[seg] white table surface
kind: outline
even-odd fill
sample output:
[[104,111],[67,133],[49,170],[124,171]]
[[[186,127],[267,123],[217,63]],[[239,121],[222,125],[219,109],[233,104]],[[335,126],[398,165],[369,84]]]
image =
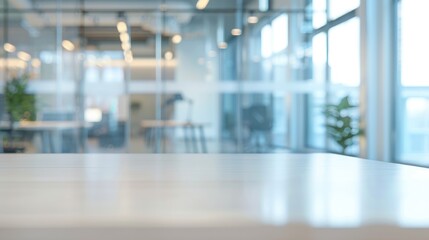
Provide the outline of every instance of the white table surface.
[[140,126],[143,128],[166,128],[185,127],[202,127],[210,125],[207,123],[201,123],[189,121],[184,121],[166,120],[145,120],[141,121]]
[[310,240],[355,239],[370,240],[429,239],[429,169],[398,165],[328,154],[228,155],[139,155],[135,154],[105,155],[92,155],[32,154],[28,155],[0,155],[0,239],[86,240],[93,239],[113,240],[142,239],[158,240],[165,239],[220,239],[224,240],[233,239],[285,239]]
[[[92,125],[89,123],[83,123],[76,121],[20,121],[15,124],[14,127],[15,130],[41,131],[63,130],[68,129],[76,129],[85,127],[89,127]],[[1,121],[0,124],[0,128],[3,129],[9,129],[10,127],[10,122]]]

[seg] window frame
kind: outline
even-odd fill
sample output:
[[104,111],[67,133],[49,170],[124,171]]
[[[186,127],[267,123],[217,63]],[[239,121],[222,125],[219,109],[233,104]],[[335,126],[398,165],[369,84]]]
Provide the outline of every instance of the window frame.
[[[326,23],[322,26],[317,28],[313,28],[313,16],[311,11],[311,20],[310,22],[313,30],[308,35],[307,41],[311,43],[313,38],[317,35],[321,33],[325,33],[326,37],[326,51],[325,78],[324,82],[325,86],[325,103],[329,102],[331,95],[332,90],[338,89],[338,86],[332,86],[331,81],[331,76],[329,68],[329,52],[330,48],[329,43],[329,31],[333,28],[342,24],[356,17],[360,19],[359,9],[360,9],[362,3],[356,8],[334,19],[330,19],[329,16],[330,11],[329,6],[329,0],[325,0],[326,2]],[[329,151],[329,137],[325,132],[325,140],[323,149],[313,146],[309,140],[311,138],[311,134],[312,133],[308,132],[309,127],[306,127],[305,140],[305,148],[309,151],[316,150]],[[311,107],[310,109],[309,100],[310,96],[307,96],[306,104],[307,108],[306,115],[306,126],[310,126],[312,123],[312,119],[308,116],[312,116]],[[360,86],[356,87],[340,87],[340,89],[354,89],[360,92]],[[311,6],[313,0],[307,0],[307,7]]]

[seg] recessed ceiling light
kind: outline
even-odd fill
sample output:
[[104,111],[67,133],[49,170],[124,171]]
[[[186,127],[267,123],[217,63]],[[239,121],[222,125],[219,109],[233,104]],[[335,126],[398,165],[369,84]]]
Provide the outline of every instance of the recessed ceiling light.
[[225,42],[222,42],[218,43],[218,48],[222,49],[226,49],[228,46],[229,45]]
[[178,34],[174,35],[172,38],[172,42],[175,44],[179,44],[182,40],[182,36]]
[[120,34],[120,38],[121,42],[128,42],[130,41],[130,37],[128,33],[127,32],[123,32],[121,33]]
[[234,36],[240,36],[242,32],[242,30],[238,28],[235,28],[231,30],[231,34]]
[[122,33],[127,31],[127,24],[123,21],[119,21],[117,24],[117,29],[119,33]]
[[216,55],[216,51],[212,50],[211,49],[208,53],[208,56],[214,58],[212,57],[216,57],[217,53]]
[[124,52],[124,55],[125,61],[129,63],[133,61],[133,56],[132,51],[128,50],[129,51]]
[[16,51],[16,47],[12,44],[9,43],[5,43],[4,46],[4,50],[10,53],[12,53]]
[[164,55],[165,59],[168,60],[172,60],[173,58],[173,53],[171,51],[167,51]]
[[34,59],[31,61],[31,65],[35,68],[39,68],[41,65],[41,61],[38,59]]
[[68,51],[73,51],[75,47],[73,43],[71,41],[67,40],[63,40],[62,43],[63,48],[67,50]]
[[209,2],[209,0],[198,0],[197,5],[196,3],[196,8],[200,10],[202,10],[206,8]]
[[128,42],[123,42],[121,45],[123,51],[126,51],[131,49],[131,44]]
[[257,16],[252,16],[254,15],[250,16],[249,16],[247,20],[248,23],[250,24],[254,24],[258,23],[259,19]]
[[17,57],[18,55],[18,58],[24,61],[29,61],[31,59],[31,55],[23,51],[19,51],[21,52],[18,52]]

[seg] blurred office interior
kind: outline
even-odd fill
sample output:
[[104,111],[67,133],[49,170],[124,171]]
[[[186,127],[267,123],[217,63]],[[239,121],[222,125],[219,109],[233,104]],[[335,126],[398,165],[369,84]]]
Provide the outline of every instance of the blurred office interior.
[[[415,0],[125,0],[5,0],[0,2],[0,81],[3,97],[0,103],[3,152],[16,151],[27,153],[52,152],[78,153],[222,153],[337,152],[371,159],[425,166],[429,166],[429,81],[426,77],[426,57],[429,53],[429,35],[421,28],[429,2]],[[328,106],[338,106],[344,98],[353,106],[341,112],[341,116],[350,119],[350,131],[360,132],[347,139],[345,150],[334,140],[332,123],[340,129],[343,123],[333,122],[326,112]],[[34,114],[34,119],[13,119],[11,109],[14,99],[29,97],[30,108],[23,112]],[[5,87],[13,79],[25,89],[24,96],[14,88]]]

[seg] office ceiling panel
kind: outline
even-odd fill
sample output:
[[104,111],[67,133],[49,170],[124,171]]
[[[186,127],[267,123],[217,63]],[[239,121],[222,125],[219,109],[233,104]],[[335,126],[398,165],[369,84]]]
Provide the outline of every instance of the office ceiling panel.
[[[83,8],[86,10],[112,10],[147,9],[159,9],[161,5],[168,9],[181,9],[185,6],[191,10],[195,10],[195,6],[198,0],[66,0],[36,0],[38,1],[30,0],[8,0],[10,6],[20,9],[24,8],[29,9],[36,9],[43,10],[60,8],[63,9],[78,9]],[[207,9],[227,9],[236,8],[241,2],[246,5],[256,0],[210,0]]]

